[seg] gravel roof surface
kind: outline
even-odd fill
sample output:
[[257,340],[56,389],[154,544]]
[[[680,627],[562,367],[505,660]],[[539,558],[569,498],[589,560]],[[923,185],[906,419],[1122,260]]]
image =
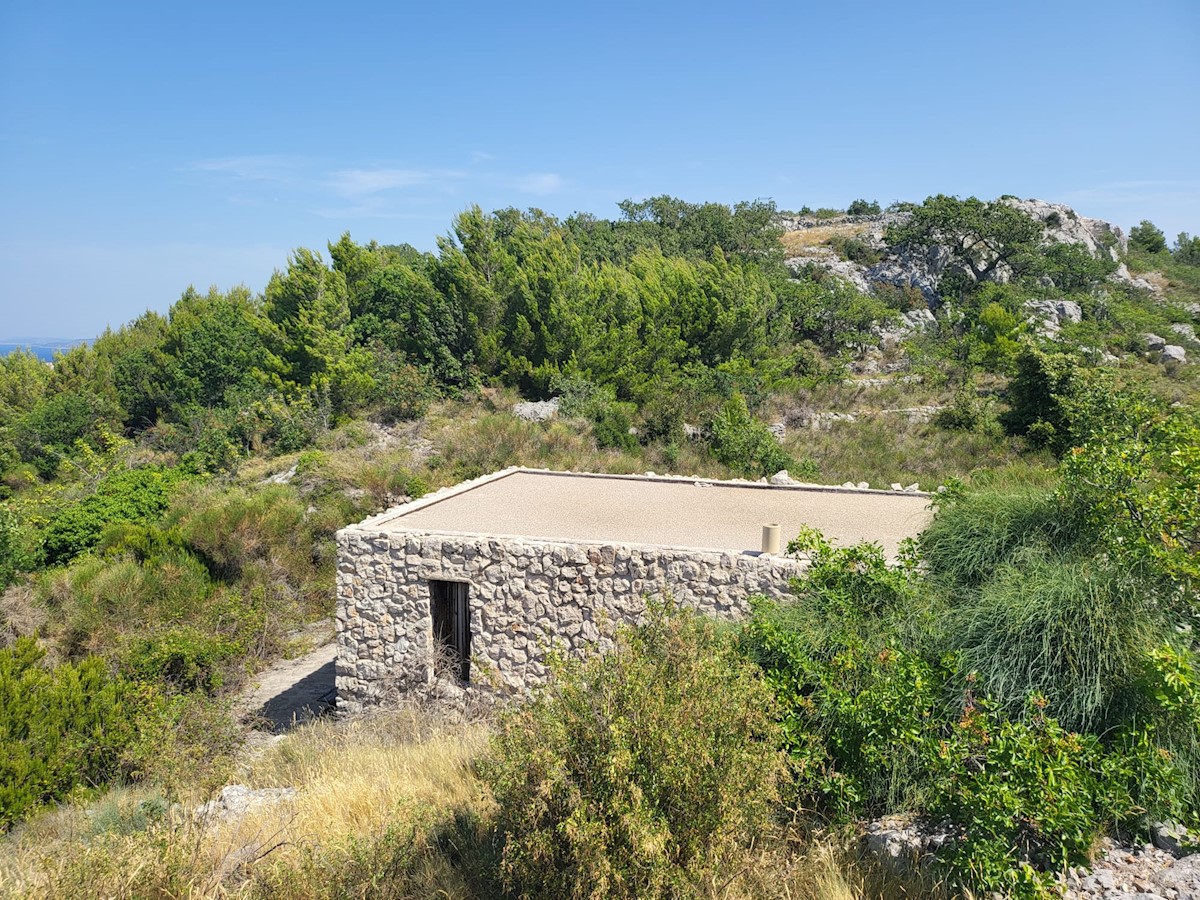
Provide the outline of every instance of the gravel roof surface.
[[760,549],[763,524],[780,523],[783,543],[796,535],[803,524],[817,528],[838,545],[874,540],[893,557],[901,540],[919,534],[931,517],[928,496],[896,492],[833,490],[808,487],[786,487],[639,476],[604,476],[518,470],[399,509],[370,521],[386,531],[453,532],[562,541],[654,545],[728,551],[756,551]]

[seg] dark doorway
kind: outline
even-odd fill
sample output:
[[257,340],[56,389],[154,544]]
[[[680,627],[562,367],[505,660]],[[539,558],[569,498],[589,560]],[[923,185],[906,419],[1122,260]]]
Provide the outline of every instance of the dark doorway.
[[469,682],[470,650],[470,612],[468,603],[469,583],[431,580],[429,584],[436,655],[435,670],[439,674],[452,674],[464,682]]

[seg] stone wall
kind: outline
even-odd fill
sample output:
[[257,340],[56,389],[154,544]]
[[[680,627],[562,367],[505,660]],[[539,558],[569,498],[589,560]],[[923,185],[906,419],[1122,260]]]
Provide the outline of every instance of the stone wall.
[[338,533],[337,614],[338,645],[337,684],[339,710],[357,711],[401,690],[426,687],[434,682],[434,654],[429,579],[470,583],[471,688],[501,694],[522,693],[547,678],[546,655],[553,649],[575,654],[610,649],[618,624],[636,622],[644,609],[646,596],[669,594],[680,604],[722,619],[736,619],[748,611],[748,598],[756,593],[780,598],[805,563],[785,557],[613,544],[572,543],[379,530],[355,525]]

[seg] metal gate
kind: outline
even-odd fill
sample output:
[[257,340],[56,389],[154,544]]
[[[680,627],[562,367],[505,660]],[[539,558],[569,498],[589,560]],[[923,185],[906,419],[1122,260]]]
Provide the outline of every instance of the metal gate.
[[465,682],[469,682],[470,648],[470,636],[469,583],[430,580],[431,609],[436,652],[435,670],[440,674],[451,674]]

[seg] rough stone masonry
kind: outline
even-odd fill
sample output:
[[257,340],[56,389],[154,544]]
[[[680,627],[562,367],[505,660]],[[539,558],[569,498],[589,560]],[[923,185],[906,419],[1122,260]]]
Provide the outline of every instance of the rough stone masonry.
[[[402,507],[338,532],[337,615],[338,645],[337,674],[338,709],[354,712],[394,694],[440,681],[457,681],[439,661],[449,652],[469,653],[469,689],[505,695],[522,693],[548,678],[547,655],[554,651],[575,655],[611,649],[618,626],[636,622],[645,610],[646,598],[668,594],[679,604],[722,619],[736,619],[747,613],[749,597],[759,594],[777,598],[786,595],[789,581],[807,565],[804,560],[746,550],[647,544],[620,540],[622,528],[612,524],[613,540],[599,539],[585,527],[586,509],[574,516],[568,507],[578,490],[621,520],[647,514],[635,508],[612,509],[612,504],[653,494],[660,479],[622,479],[577,475],[569,482],[549,478],[563,474],[509,469]],[[449,648],[434,619],[437,584],[465,585],[469,646]],[[816,498],[823,503],[855,499],[852,494],[881,495],[923,524],[926,501],[911,494],[841,490]],[[713,504],[714,493],[677,491],[663,517],[688,517],[688,502],[697,522]],[[748,501],[809,500],[798,491],[790,498],[778,493],[789,488],[676,479],[680,486],[759,489]],[[663,532],[668,541],[715,542],[697,524],[690,530]],[[520,511],[502,490],[536,494]],[[537,537],[523,534],[540,526],[557,533]],[[428,525],[462,520],[461,530]],[[514,515],[538,516],[541,502],[543,518],[513,520]],[[515,474],[522,478],[500,484],[499,480]]]

